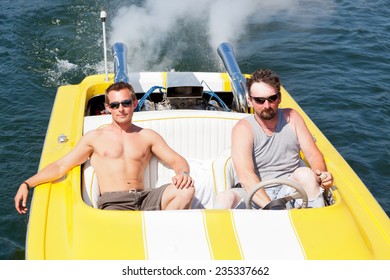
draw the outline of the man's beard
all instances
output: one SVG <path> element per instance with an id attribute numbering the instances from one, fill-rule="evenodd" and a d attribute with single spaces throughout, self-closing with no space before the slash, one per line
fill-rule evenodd
<path id="1" fill-rule="evenodd" d="M 259 114 L 257 114 L 261 119 L 266 120 L 272 120 L 276 115 L 276 111 L 271 108 L 267 108 L 263 109 Z"/>

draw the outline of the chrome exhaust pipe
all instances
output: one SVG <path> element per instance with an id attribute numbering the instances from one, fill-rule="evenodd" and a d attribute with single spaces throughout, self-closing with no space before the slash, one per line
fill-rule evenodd
<path id="1" fill-rule="evenodd" d="M 235 58 L 232 45 L 229 43 L 224 42 L 218 46 L 217 51 L 222 60 L 230 78 L 233 92 L 234 96 L 235 109 L 236 111 L 245 113 L 248 112 L 247 96 L 248 94 L 246 86 L 246 80 L 244 76 L 243 76 Z"/>
<path id="2" fill-rule="evenodd" d="M 100 18 L 101 18 L 102 26 L 103 36 L 104 54 L 104 61 L 105 77 L 105 81 L 109 81 L 108 74 L 107 58 L 107 54 L 106 37 L 106 29 L 105 24 L 107 16 L 106 12 L 105 11 L 101 11 Z"/>
<path id="3" fill-rule="evenodd" d="M 112 50 L 114 58 L 114 83 L 118 82 L 123 81 L 127 83 L 129 82 L 127 66 L 127 48 L 125 44 L 120 42 L 117 43 L 116 43 L 112 46 Z"/>

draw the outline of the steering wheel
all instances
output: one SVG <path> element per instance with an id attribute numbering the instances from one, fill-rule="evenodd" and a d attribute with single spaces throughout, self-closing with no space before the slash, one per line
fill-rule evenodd
<path id="1" fill-rule="evenodd" d="M 262 209 L 271 209 L 267 207 L 269 207 L 285 205 L 288 202 L 294 199 L 303 199 L 302 205 L 297 209 L 303 208 L 307 208 L 308 202 L 308 198 L 307 194 L 303 188 L 299 184 L 294 181 L 287 179 L 283 179 L 278 178 L 258 183 L 248 195 L 246 202 L 246 209 L 252 209 L 252 201 L 253 197 L 258 190 L 262 189 L 266 189 L 274 187 L 276 185 L 286 185 L 295 189 L 297 191 L 291 194 L 284 197 L 278 198 L 273 200 Z"/>

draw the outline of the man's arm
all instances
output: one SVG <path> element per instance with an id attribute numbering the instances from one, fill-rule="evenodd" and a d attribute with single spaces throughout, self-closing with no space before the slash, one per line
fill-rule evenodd
<path id="1" fill-rule="evenodd" d="M 292 109 L 288 112 L 290 120 L 293 122 L 295 128 L 297 137 L 301 147 L 302 151 L 310 165 L 311 169 L 315 172 L 319 180 L 324 188 L 328 188 L 332 186 L 333 180 L 331 173 L 327 172 L 327 168 L 323 156 L 321 152 L 318 148 L 312 136 L 303 119 L 299 113 Z M 324 178 L 319 178 L 323 176 L 327 176 Z"/>
<path id="2" fill-rule="evenodd" d="M 172 179 L 173 184 L 178 188 L 183 188 L 194 187 L 194 181 L 190 175 L 190 168 L 187 160 L 171 148 L 160 135 L 152 130 L 147 131 L 152 134 L 149 139 L 153 139 L 151 149 L 152 153 L 158 157 L 162 161 L 175 171 L 175 175 Z"/>
<path id="3" fill-rule="evenodd" d="M 92 153 L 93 149 L 90 142 L 93 138 L 90 134 L 81 138 L 79 142 L 73 150 L 63 157 L 45 167 L 36 174 L 31 177 L 22 183 L 19 188 L 14 199 L 16 209 L 18 213 L 23 214 L 27 213 L 26 203 L 27 205 L 28 191 L 28 187 L 34 187 L 41 184 L 54 181 L 60 178 L 66 174 L 69 170 L 78 165 L 86 161 L 89 156 Z"/>
<path id="4" fill-rule="evenodd" d="M 233 164 L 240 182 L 245 190 L 249 193 L 255 185 L 262 181 L 260 179 L 256 174 L 254 169 L 253 154 L 253 141 L 254 135 L 249 123 L 245 120 L 240 120 L 234 127 L 232 131 L 232 156 Z M 261 207 L 264 207 L 271 200 L 263 189 L 256 192 L 253 198 L 254 202 Z"/>

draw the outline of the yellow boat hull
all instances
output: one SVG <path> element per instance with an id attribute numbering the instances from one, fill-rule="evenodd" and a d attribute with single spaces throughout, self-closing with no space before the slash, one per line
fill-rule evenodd
<path id="1" fill-rule="evenodd" d="M 74 168 L 63 178 L 53 183 L 44 184 L 35 188 L 30 214 L 26 244 L 26 259 L 118 259 L 135 260 L 160 259 L 198 259 L 229 260 L 254 259 L 308 259 L 312 260 L 377 259 L 390 259 L 390 222 L 387 215 L 349 165 L 285 90 L 281 92 L 283 97 L 281 106 L 295 108 L 303 115 L 308 126 L 325 158 L 329 170 L 335 178 L 334 204 L 325 208 L 278 211 L 195 209 L 179 211 L 109 211 L 99 210 L 87 205 L 82 198 L 81 184 L 82 172 L 80 167 Z M 69 152 L 83 135 L 84 116 L 87 103 L 91 98 L 102 93 L 112 82 L 112 75 L 107 83 L 102 75 L 89 76 L 78 85 L 64 86 L 59 88 L 53 108 L 40 163 L 40 169 Z M 214 73 L 213 77 L 220 77 L 218 82 L 225 91 L 231 91 L 228 75 Z M 158 73 L 162 86 L 166 85 L 166 73 Z M 66 135 L 69 141 L 62 143 L 58 142 L 59 135 Z"/>

